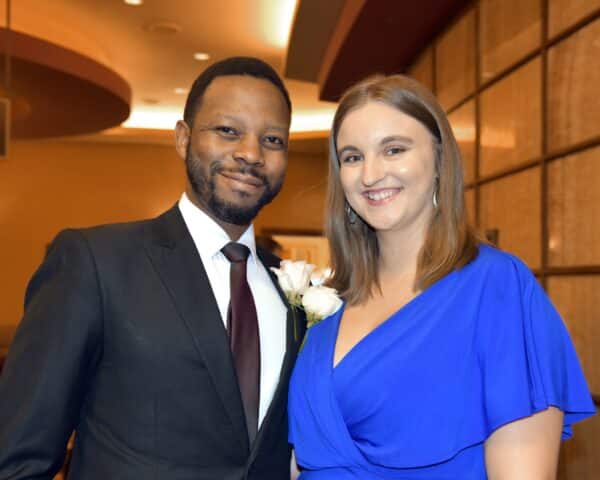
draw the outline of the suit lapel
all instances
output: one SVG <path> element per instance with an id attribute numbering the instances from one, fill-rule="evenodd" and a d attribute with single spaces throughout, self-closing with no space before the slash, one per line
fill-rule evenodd
<path id="1" fill-rule="evenodd" d="M 215 388 L 245 449 L 249 450 L 249 445 L 240 393 L 237 383 L 227 334 L 212 289 L 198 253 L 177 206 L 175 206 L 151 223 L 151 241 L 147 249 L 149 256 L 171 297 L 181 318 L 193 339 L 195 345 L 209 372 Z"/>
<path id="2" fill-rule="evenodd" d="M 283 361 L 280 374 L 279 381 L 272 400 L 267 411 L 252 447 L 251 456 L 249 463 L 253 462 L 259 450 L 260 445 L 271 419 L 283 409 L 287 409 L 287 386 L 296 357 L 305 332 L 305 324 L 303 314 L 296 309 L 292 308 L 280 286 L 276 276 L 270 269 L 270 267 L 278 267 L 279 263 L 278 259 L 257 249 L 258 257 L 265 266 L 274 285 L 287 308 L 286 331 L 286 351 Z"/>

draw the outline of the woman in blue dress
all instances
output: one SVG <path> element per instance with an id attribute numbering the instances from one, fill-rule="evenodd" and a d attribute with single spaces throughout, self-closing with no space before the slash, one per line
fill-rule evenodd
<path id="1" fill-rule="evenodd" d="M 294 370 L 289 395 L 290 435 L 303 480 L 410 480 L 555 479 L 560 440 L 571 436 L 571 424 L 593 414 L 595 409 L 572 344 L 562 321 L 532 273 L 519 259 L 479 241 L 466 220 L 460 153 L 445 114 L 429 91 L 405 76 L 370 77 L 347 91 L 339 105 L 332 127 L 327 222 L 334 274 L 330 284 L 339 291 L 344 303 L 337 312 L 311 328 Z"/>

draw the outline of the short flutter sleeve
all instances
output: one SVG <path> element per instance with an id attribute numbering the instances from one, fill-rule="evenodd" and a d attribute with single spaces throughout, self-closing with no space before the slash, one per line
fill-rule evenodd
<path id="1" fill-rule="evenodd" d="M 480 310 L 479 353 L 483 378 L 483 397 L 488 435 L 506 423 L 528 416 L 552 406 L 559 408 L 565 415 L 562 436 L 564 440 L 572 435 L 571 424 L 592 414 L 595 409 L 573 345 L 563 321 L 536 279 L 521 261 L 507 254 L 501 254 L 505 258 L 496 259 L 490 267 L 482 292 L 482 302 Z"/>

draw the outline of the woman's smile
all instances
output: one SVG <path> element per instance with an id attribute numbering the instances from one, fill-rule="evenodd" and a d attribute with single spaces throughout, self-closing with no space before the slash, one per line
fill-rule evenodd
<path id="1" fill-rule="evenodd" d="M 401 186 L 396 188 L 389 188 L 371 189 L 364 191 L 362 195 L 370 206 L 380 206 L 388 204 L 392 201 L 404 190 Z"/>

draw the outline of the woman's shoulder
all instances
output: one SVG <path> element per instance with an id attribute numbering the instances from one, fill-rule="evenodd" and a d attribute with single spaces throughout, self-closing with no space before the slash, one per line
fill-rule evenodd
<path id="1" fill-rule="evenodd" d="M 477 257 L 463 268 L 454 273 L 454 280 L 451 284 L 452 290 L 456 296 L 461 298 L 463 302 L 469 299 L 479 308 L 489 306 L 503 310 L 515 302 L 521 303 L 522 299 L 542 288 L 531 270 L 521 259 L 514 255 L 487 244 L 480 244 Z"/>
<path id="2" fill-rule="evenodd" d="M 488 244 L 480 244 L 478 248 L 479 253 L 474 261 L 483 263 L 490 266 L 505 267 L 509 266 L 519 268 L 527 268 L 526 264 L 517 256 L 509 252 L 502 250 L 495 246 Z"/>
<path id="3" fill-rule="evenodd" d="M 522 281 L 528 281 L 535 278 L 533 273 L 523 260 L 511 253 L 501 250 L 497 247 L 482 243 L 479 247 L 479 252 L 476 258 L 472 263 L 475 268 L 491 276 L 498 281 L 506 281 L 511 279 L 518 279 Z"/>

